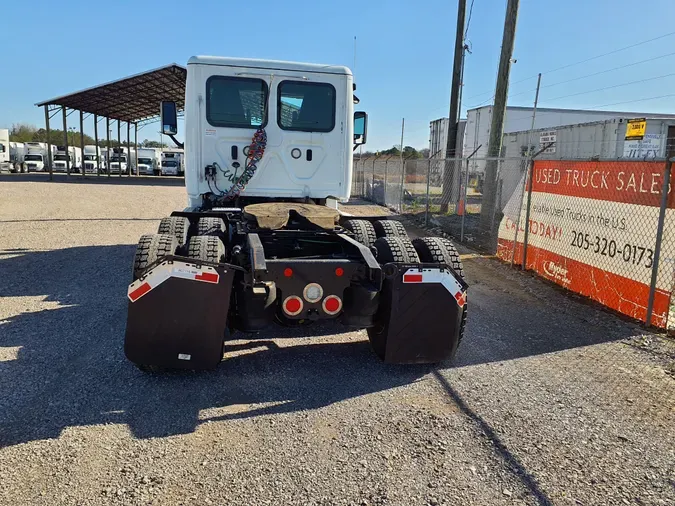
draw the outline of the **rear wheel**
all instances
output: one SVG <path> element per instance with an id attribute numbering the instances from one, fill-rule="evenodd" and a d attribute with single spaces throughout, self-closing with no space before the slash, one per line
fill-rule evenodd
<path id="1" fill-rule="evenodd" d="M 463 266 L 459 255 L 453 243 L 448 239 L 436 237 L 424 237 L 413 240 L 413 244 L 419 255 L 422 262 L 427 263 L 434 263 L 445 264 L 449 266 L 464 280 L 464 275 Z M 468 309 L 468 302 L 465 301 L 461 320 L 457 348 L 463 338 L 466 324 Z"/>
<path id="2" fill-rule="evenodd" d="M 225 225 L 224 221 L 220 218 L 214 217 L 203 217 L 198 220 L 197 231 L 197 236 L 223 236 L 225 231 Z"/>
<path id="3" fill-rule="evenodd" d="M 344 222 L 344 228 L 352 232 L 355 240 L 368 247 L 373 245 L 377 238 L 376 232 L 372 223 L 366 220 L 351 219 Z"/>
<path id="4" fill-rule="evenodd" d="M 464 275 L 463 266 L 458 253 L 453 243 L 448 239 L 436 237 L 425 237 L 414 239 L 412 242 L 416 250 L 421 261 L 427 263 L 443 263 L 449 265 L 464 280 Z"/>
<path id="5" fill-rule="evenodd" d="M 161 234 L 173 235 L 181 246 L 186 244 L 187 242 L 189 226 L 189 220 L 184 217 L 171 216 L 173 217 L 167 217 L 162 219 L 158 228 L 158 233 Z"/>
<path id="6" fill-rule="evenodd" d="M 173 255 L 178 247 L 178 243 L 176 239 L 173 235 L 147 234 L 142 236 L 138 242 L 134 258 L 133 271 L 133 280 L 139 279 L 148 267 L 159 259 L 165 256 Z"/>
<path id="7" fill-rule="evenodd" d="M 405 229 L 402 223 L 398 221 L 392 220 L 376 220 L 373 224 L 376 234 L 378 238 L 383 237 L 408 237 Z"/>
<path id="8" fill-rule="evenodd" d="M 381 237 L 375 241 L 374 246 L 377 251 L 377 263 L 384 264 L 392 262 L 409 263 L 419 263 L 420 259 L 411 241 L 406 237 Z"/>
<path id="9" fill-rule="evenodd" d="M 198 260 L 217 263 L 221 262 L 225 254 L 225 247 L 218 237 L 212 236 L 194 236 L 190 239 L 188 251 L 188 257 Z"/>

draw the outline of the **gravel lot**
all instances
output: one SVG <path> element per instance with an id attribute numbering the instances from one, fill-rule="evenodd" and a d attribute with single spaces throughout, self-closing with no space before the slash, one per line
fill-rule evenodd
<path id="1" fill-rule="evenodd" d="M 154 231 L 160 218 L 185 205 L 185 196 L 177 181 L 150 179 L 95 182 L 40 182 L 42 176 L 0 176 L 0 504 L 88 505 L 113 504 L 259 505 L 264 504 L 442 505 L 469 504 L 675 504 L 675 352 L 672 342 L 643 332 L 640 327 L 574 298 L 526 274 L 513 271 L 493 259 L 471 255 L 465 257 L 471 311 L 465 340 L 453 365 L 402 367 L 382 365 L 370 349 L 365 332 L 343 332 L 336 326 L 314 326 L 311 340 L 276 327 L 252 341 L 231 341 L 219 370 L 201 374 L 145 375 L 124 359 L 122 347 L 126 313 L 126 291 L 135 243 L 141 234 Z"/>

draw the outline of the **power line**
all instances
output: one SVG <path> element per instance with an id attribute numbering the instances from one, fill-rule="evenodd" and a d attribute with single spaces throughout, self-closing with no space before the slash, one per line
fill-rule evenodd
<path id="1" fill-rule="evenodd" d="M 556 97 L 551 99 L 547 99 L 547 101 L 552 101 L 575 96 L 591 93 L 597 92 L 620 87 L 656 80 L 668 77 L 675 76 L 675 73 L 671 73 L 669 74 L 663 75 L 630 82 L 618 84 L 614 85 L 587 91 Z"/>
<path id="2" fill-rule="evenodd" d="M 471 22 L 473 6 L 474 6 L 474 0 L 472 0 L 470 6 L 466 27 L 464 35 L 464 39 L 467 39 L 468 35 L 469 27 Z"/>
<path id="3" fill-rule="evenodd" d="M 600 105 L 589 108 L 586 109 L 590 110 L 596 110 L 605 107 L 630 103 L 647 101 L 652 100 L 663 98 L 675 97 L 675 94 L 668 94 L 659 96 L 633 100 L 626 101 Z"/>
<path id="4" fill-rule="evenodd" d="M 544 86 L 546 88 L 560 85 L 594 76 L 599 75 L 613 71 L 626 68 L 640 64 L 664 58 L 675 55 L 675 51 L 670 53 L 642 60 L 624 65 L 601 71 L 562 81 Z"/>
<path id="5" fill-rule="evenodd" d="M 577 77 L 542 86 L 542 89 L 556 86 L 576 81 L 622 69 L 648 62 L 654 61 L 660 59 L 675 55 L 675 52 L 671 52 L 663 55 L 641 60 L 609 69 L 584 75 Z M 511 94 L 510 93 L 508 98 L 514 97 L 535 91 L 533 89 Z M 469 108 L 479 107 L 484 104 L 492 100 L 494 97 L 479 103 L 473 106 L 469 106 Z"/>
<path id="6" fill-rule="evenodd" d="M 640 42 L 618 49 L 569 64 L 544 72 L 541 74 L 549 74 L 561 70 L 585 63 L 632 48 L 670 36 L 675 35 L 675 31 L 664 34 L 657 37 Z M 513 83 L 515 85 L 537 77 L 539 75 L 537 74 Z M 493 92 L 489 91 L 474 95 L 467 98 L 469 99 L 484 95 Z"/>

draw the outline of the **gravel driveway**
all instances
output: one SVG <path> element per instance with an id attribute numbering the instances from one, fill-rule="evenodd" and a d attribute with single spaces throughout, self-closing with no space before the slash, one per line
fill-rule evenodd
<path id="1" fill-rule="evenodd" d="M 313 326 L 311 339 L 297 337 L 287 329 L 274 328 L 249 340 L 228 342 L 225 360 L 215 372 L 151 376 L 139 371 L 123 357 L 122 345 L 126 314 L 126 294 L 135 242 L 141 234 L 155 231 L 160 218 L 185 205 L 184 192 L 177 181 L 149 179 L 94 182 L 39 182 L 40 176 L 0 176 L 0 504 L 88 505 L 115 504 L 311 505 L 675 504 L 675 352 L 672 343 L 530 277 L 488 258 L 468 254 L 464 261 L 470 288 L 468 333 L 453 365 L 401 367 L 382 364 L 371 351 L 365 332 L 345 332 L 333 325 Z"/>

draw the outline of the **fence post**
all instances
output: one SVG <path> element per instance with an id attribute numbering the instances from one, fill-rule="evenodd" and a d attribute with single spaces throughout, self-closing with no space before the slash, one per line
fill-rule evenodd
<path id="1" fill-rule="evenodd" d="M 663 183 L 659 216 L 658 220 L 656 237 L 650 287 L 647 309 L 646 320 L 646 325 L 651 326 L 652 317 L 655 294 L 660 260 L 661 247 L 663 236 L 663 232 L 667 207 L 670 184 L 670 180 L 672 164 L 675 158 L 669 158 L 666 163 Z"/>
<path id="2" fill-rule="evenodd" d="M 522 209 L 523 202 L 526 189 L 528 185 L 530 163 L 528 162 L 526 166 L 526 171 L 524 175 L 523 186 L 520 196 L 519 203 L 517 210 L 517 218 L 514 236 L 513 243 L 511 263 L 512 268 L 514 266 L 517 243 L 518 234 L 521 221 Z"/>
<path id="3" fill-rule="evenodd" d="M 466 162 L 466 169 L 464 187 L 464 193 L 463 197 L 464 207 L 462 214 L 461 223 L 460 238 L 460 242 L 464 242 L 464 233 L 465 217 L 468 211 L 468 200 L 467 202 L 468 195 L 469 173 L 469 165 L 471 159 L 483 145 L 481 144 L 467 157 Z M 455 168 L 457 167 L 456 163 L 459 162 L 460 171 L 460 178 L 461 176 L 461 169 L 462 163 L 461 159 L 455 159 Z M 460 194 L 462 190 L 460 185 Z M 454 211 L 457 212 L 457 209 Z"/>
<path id="4" fill-rule="evenodd" d="M 470 159 L 467 159 L 466 163 L 466 167 L 465 178 L 463 188 L 464 193 L 462 197 L 463 198 L 464 208 L 462 213 L 461 222 L 460 238 L 460 242 L 464 242 L 464 238 L 465 218 L 468 210 L 467 201 L 468 194 L 469 174 L 469 167 Z M 460 160 L 460 173 L 461 171 L 461 165 L 462 165 Z"/>
<path id="5" fill-rule="evenodd" d="M 527 191 L 527 202 L 525 220 L 525 224 L 523 247 L 522 269 L 526 270 L 527 251 L 529 235 L 529 224 L 531 205 L 532 188 L 534 168 L 534 160 L 530 158 L 529 162 L 528 175 L 526 183 Z"/>
<path id="6" fill-rule="evenodd" d="M 373 160 L 373 170 L 371 188 L 371 192 L 370 199 L 372 202 L 376 202 L 374 190 L 375 174 L 375 164 L 378 157 L 377 155 Z"/>
<path id="7" fill-rule="evenodd" d="M 383 198 L 383 204 L 386 208 L 387 206 L 387 191 L 388 169 L 388 162 L 390 157 L 388 157 L 385 161 L 384 173 L 384 177 Z"/>
<path id="8" fill-rule="evenodd" d="M 426 201 L 425 222 L 425 226 L 429 225 L 430 200 L 430 177 L 431 163 L 431 159 L 428 160 L 428 165 L 426 185 Z"/>
<path id="9" fill-rule="evenodd" d="M 528 189 L 527 207 L 526 210 L 523 250 L 522 269 L 526 271 L 526 264 L 527 250 L 529 235 L 529 223 L 531 204 L 532 189 L 533 185 L 534 163 L 534 159 L 540 154 L 555 144 L 555 142 L 549 142 L 538 151 L 531 156 L 529 160 L 529 175 L 527 183 Z"/>

